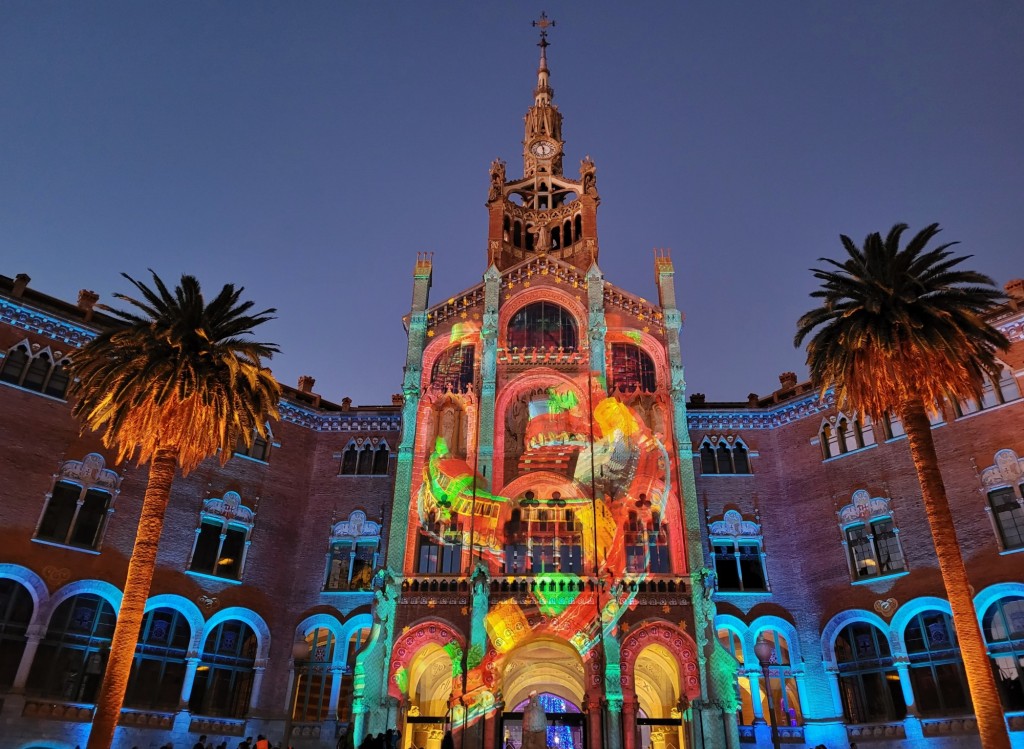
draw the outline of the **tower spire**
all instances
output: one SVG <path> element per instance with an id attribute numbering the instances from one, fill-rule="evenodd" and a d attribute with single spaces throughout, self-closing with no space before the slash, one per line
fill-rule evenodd
<path id="1" fill-rule="evenodd" d="M 550 44 L 547 39 L 547 28 L 556 26 L 556 22 L 547 17 L 546 12 L 542 12 L 539 19 L 532 22 L 533 27 L 540 27 L 540 39 L 537 46 L 541 49 L 538 71 L 538 81 L 535 93 L 535 105 L 540 106 L 549 105 L 554 92 L 549 86 L 549 71 L 547 63 L 546 50 Z"/>

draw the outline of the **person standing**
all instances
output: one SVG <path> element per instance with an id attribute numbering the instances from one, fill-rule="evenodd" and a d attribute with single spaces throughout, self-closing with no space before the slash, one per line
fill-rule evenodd
<path id="1" fill-rule="evenodd" d="M 205 749 L 205 747 L 207 736 L 205 735 L 200 735 L 199 739 L 192 749 Z"/>

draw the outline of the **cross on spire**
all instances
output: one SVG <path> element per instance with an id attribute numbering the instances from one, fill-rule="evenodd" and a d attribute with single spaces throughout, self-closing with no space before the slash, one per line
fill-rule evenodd
<path id="1" fill-rule="evenodd" d="M 547 41 L 547 29 L 556 25 L 555 21 L 548 18 L 546 12 L 542 11 L 539 19 L 531 22 L 533 27 L 540 27 L 540 41 L 538 45 L 543 48 L 549 45 Z"/>

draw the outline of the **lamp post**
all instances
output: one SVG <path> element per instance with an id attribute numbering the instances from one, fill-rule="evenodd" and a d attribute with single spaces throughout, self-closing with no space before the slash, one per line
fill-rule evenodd
<path id="1" fill-rule="evenodd" d="M 765 637 L 764 631 L 762 632 L 755 643 L 754 650 L 763 673 L 771 723 L 771 738 L 774 749 L 779 749 L 780 741 L 776 715 L 770 682 L 769 667 L 775 656 L 775 646 L 772 641 Z"/>
<path id="2" fill-rule="evenodd" d="M 299 683 L 299 662 L 308 659 L 311 651 L 311 644 L 304 640 L 293 642 L 291 655 L 293 663 L 293 676 L 286 713 L 284 728 L 284 736 L 282 742 L 282 749 L 290 749 L 290 735 L 292 731 L 293 714 Z"/>

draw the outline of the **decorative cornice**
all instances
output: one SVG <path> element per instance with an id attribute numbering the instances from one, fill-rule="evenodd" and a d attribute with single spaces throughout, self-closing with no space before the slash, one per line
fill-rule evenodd
<path id="1" fill-rule="evenodd" d="M 29 332 L 41 334 L 51 339 L 76 347 L 80 347 L 97 336 L 97 331 L 74 324 L 60 318 L 0 297 L 0 322 Z"/>
<path id="2" fill-rule="evenodd" d="M 380 413 L 370 414 L 354 412 L 350 413 L 323 413 L 288 402 L 282 401 L 279 407 L 281 420 L 317 431 L 326 432 L 397 432 L 401 430 L 401 415 L 397 413 L 392 414 Z"/>
<path id="3" fill-rule="evenodd" d="M 725 411 L 699 411 L 690 409 L 687 414 L 688 426 L 690 430 L 747 430 L 774 429 L 802 419 L 820 414 L 833 408 L 835 404 L 834 394 L 830 390 L 822 401 L 816 394 L 766 409 Z"/>

